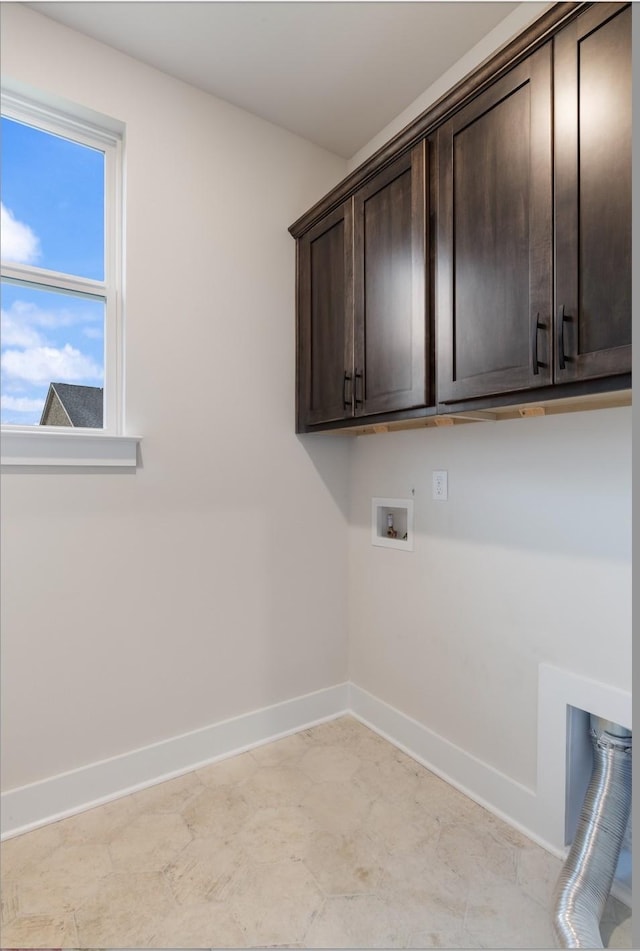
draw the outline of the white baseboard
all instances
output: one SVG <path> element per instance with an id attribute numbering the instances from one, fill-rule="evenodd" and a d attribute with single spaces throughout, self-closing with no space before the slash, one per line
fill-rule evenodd
<path id="1" fill-rule="evenodd" d="M 227 720 L 136 750 L 3 793 L 1 799 L 2 839 L 12 837 L 185 773 L 229 756 L 264 744 L 348 712 L 348 684 L 344 683 Z"/>
<path id="2" fill-rule="evenodd" d="M 568 850 L 563 841 L 554 841 L 550 829 L 558 835 L 557 803 L 550 823 L 548 784 L 549 770 L 544 761 L 559 765 L 553 756 L 542 756 L 538 791 L 530 789 L 465 751 L 410 717 L 352 683 L 344 683 L 231 719 L 140 749 L 1 794 L 2 838 L 6 839 L 153 785 L 345 714 L 350 714 L 489 811 L 559 858 L 565 858 Z M 615 882 L 612 893 L 630 906 L 631 892 L 624 882 Z M 555 726 L 566 709 L 557 699 L 555 713 L 550 722 Z M 548 671 L 541 671 L 543 690 L 548 690 Z"/>
<path id="3" fill-rule="evenodd" d="M 450 784 L 500 818 L 548 850 L 557 853 L 553 846 L 538 835 L 534 821 L 536 809 L 536 793 L 465 751 L 410 717 L 352 683 L 350 687 L 350 706 L 352 714 L 365 724 Z"/>

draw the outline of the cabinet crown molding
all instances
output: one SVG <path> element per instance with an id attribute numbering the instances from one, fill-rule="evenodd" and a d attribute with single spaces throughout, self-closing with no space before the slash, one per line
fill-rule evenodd
<path id="1" fill-rule="evenodd" d="M 378 150 L 288 228 L 293 238 L 299 238 L 329 212 L 333 210 L 382 169 L 435 130 L 476 95 L 549 39 L 565 25 L 592 4 L 580 2 L 561 2 L 555 4 L 524 31 L 488 58 Z"/>

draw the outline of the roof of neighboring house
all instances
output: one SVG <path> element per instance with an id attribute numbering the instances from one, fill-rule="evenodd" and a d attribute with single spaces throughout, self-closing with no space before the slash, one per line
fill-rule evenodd
<path id="1" fill-rule="evenodd" d="M 57 396 L 69 418 L 71 425 L 75 427 L 92 428 L 103 428 L 103 388 L 56 382 L 51 382 L 40 422 L 44 426 L 50 404 L 54 394 Z"/>

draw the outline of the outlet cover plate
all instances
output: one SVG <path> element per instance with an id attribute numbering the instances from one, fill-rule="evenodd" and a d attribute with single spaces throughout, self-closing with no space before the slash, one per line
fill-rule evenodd
<path id="1" fill-rule="evenodd" d="M 439 501 L 448 501 L 448 474 L 447 470 L 432 470 L 432 499 Z"/>

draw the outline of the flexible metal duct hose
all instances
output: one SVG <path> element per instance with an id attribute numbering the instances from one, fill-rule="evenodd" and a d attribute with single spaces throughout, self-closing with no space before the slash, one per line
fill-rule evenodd
<path id="1" fill-rule="evenodd" d="M 594 751 L 593 768 L 573 843 L 558 880 L 554 895 L 554 929 L 561 948 L 603 948 L 599 925 L 612 884 L 631 808 L 631 732 L 605 720 L 592 716 L 590 732 Z"/>

